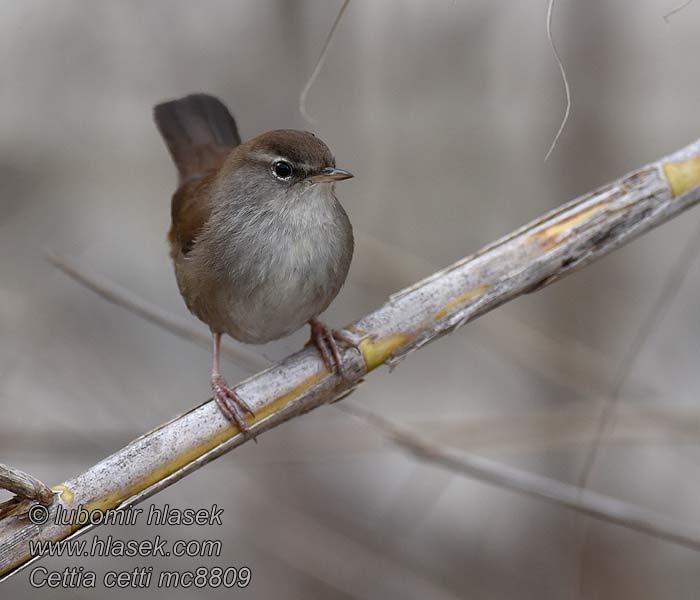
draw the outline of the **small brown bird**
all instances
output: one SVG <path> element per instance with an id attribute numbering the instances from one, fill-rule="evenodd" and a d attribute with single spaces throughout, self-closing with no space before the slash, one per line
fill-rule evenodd
<path id="1" fill-rule="evenodd" d="M 311 341 L 317 345 L 328 368 L 343 373 L 338 342 L 351 343 L 339 332 L 328 328 L 316 318 L 336 297 L 347 276 L 353 252 L 353 236 L 350 220 L 334 194 L 334 182 L 353 177 L 350 172 L 337 168 L 329 147 L 311 133 L 297 130 L 272 130 L 242 144 L 234 119 L 223 103 L 210 95 L 196 94 L 157 105 L 153 115 L 177 168 L 180 182 L 172 200 L 169 240 L 178 286 L 189 310 L 210 327 L 214 344 L 211 384 L 215 400 L 226 417 L 247 432 L 244 414 L 254 412 L 226 383 L 219 370 L 220 338 L 225 333 L 242 342 L 260 344 L 289 335 L 307 323 L 311 326 Z"/>

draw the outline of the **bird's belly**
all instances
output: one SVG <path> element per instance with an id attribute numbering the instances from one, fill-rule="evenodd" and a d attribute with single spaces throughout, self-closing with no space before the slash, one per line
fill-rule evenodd
<path id="1" fill-rule="evenodd" d="M 226 333 L 242 342 L 260 344 L 289 335 L 325 310 L 337 294 L 346 276 L 347 268 L 339 263 L 337 256 L 314 253 L 312 260 L 292 250 L 277 249 L 274 262 L 256 261 L 254 274 L 236 272 L 218 279 L 209 286 L 209 292 L 199 298 L 198 307 L 191 307 L 192 311 L 215 331 Z"/>
<path id="2" fill-rule="evenodd" d="M 247 295 L 234 301 L 231 319 L 234 330 L 230 334 L 244 342 L 263 343 L 291 334 L 325 309 L 332 300 L 335 294 L 326 281 L 310 276 L 305 277 L 300 274 L 271 274 L 258 286 Z"/>

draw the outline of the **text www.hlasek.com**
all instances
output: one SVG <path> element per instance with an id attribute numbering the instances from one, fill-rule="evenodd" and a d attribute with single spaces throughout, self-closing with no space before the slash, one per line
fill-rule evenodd
<path id="1" fill-rule="evenodd" d="M 31 540 L 28 547 L 32 556 L 73 557 L 182 557 L 189 558 L 220 557 L 222 549 L 222 540 L 210 539 L 179 539 L 172 542 L 158 535 L 151 539 L 142 540 L 130 539 L 123 540 L 110 535 L 104 537 L 96 536 L 91 540 L 82 539 L 48 540 Z M 145 588 L 155 585 L 160 588 L 247 587 L 251 579 L 251 570 L 247 567 L 220 566 L 208 567 L 201 566 L 191 571 L 163 570 L 154 573 L 154 566 L 142 566 L 124 571 L 107 571 L 100 581 L 107 588 Z M 34 587 L 63 588 L 92 588 L 97 586 L 97 574 L 78 565 L 52 571 L 43 566 L 37 566 L 29 572 L 29 583 Z M 221 524 L 220 518 L 223 510 L 214 505 L 210 508 L 197 511 L 172 509 L 167 505 L 160 511 L 152 506 L 145 524 Z M 72 511 L 70 522 L 87 523 L 117 521 L 121 524 L 134 525 L 141 513 L 141 509 L 128 509 L 117 514 L 107 514 L 113 511 L 89 511 L 81 506 Z M 36 524 L 45 523 L 49 517 L 46 513 L 30 515 L 30 520 Z M 56 524 L 64 520 L 60 510 L 50 516 Z"/>
<path id="2" fill-rule="evenodd" d="M 117 557 L 207 557 L 220 556 L 222 547 L 222 540 L 176 540 L 168 550 L 168 540 L 158 535 L 152 540 L 125 540 L 115 539 L 110 535 L 105 539 L 95 536 L 89 546 L 86 539 L 73 539 L 57 541 L 29 541 L 30 551 L 33 556 L 95 556 L 102 557 L 106 556 Z"/>

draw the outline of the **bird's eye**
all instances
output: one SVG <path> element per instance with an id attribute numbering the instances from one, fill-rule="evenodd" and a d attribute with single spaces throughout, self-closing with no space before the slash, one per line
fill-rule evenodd
<path id="1" fill-rule="evenodd" d="M 287 180 L 291 178 L 293 174 L 293 169 L 291 165 L 287 162 L 282 160 L 277 160 L 272 165 L 272 171 L 274 176 L 278 179 L 283 180 Z"/>

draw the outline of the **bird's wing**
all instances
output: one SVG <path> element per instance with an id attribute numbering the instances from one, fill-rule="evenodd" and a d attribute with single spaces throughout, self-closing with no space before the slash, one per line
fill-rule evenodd
<path id="1" fill-rule="evenodd" d="M 233 149 L 241 143 L 234 118 L 223 103 L 215 97 L 204 94 L 193 94 L 183 98 L 162 103 L 154 108 L 154 118 L 178 170 L 180 184 L 172 199 L 172 225 L 169 235 L 173 253 L 181 252 L 187 254 L 191 249 L 198 234 L 208 219 L 211 211 L 211 202 L 209 192 L 213 178 Z"/>
<path id="2" fill-rule="evenodd" d="M 168 237 L 173 255 L 179 252 L 186 255 L 192 248 L 196 238 L 209 218 L 212 207 L 210 189 L 217 172 L 213 171 L 201 179 L 190 181 L 180 186 L 173 196 L 171 207 L 172 224 Z"/>

